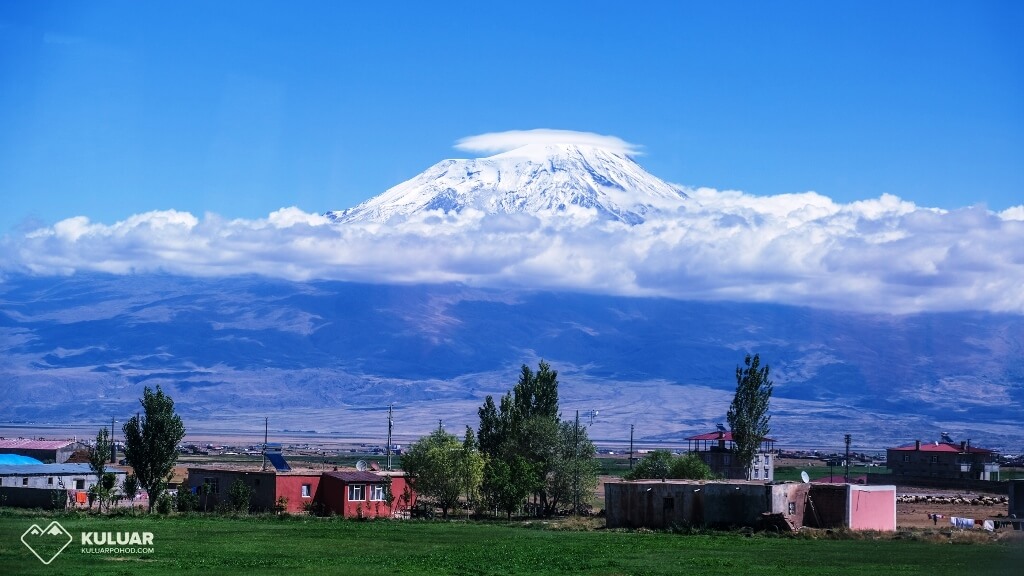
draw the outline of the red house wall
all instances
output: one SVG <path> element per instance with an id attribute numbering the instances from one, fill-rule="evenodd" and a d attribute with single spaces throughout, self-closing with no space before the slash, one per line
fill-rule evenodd
<path id="1" fill-rule="evenodd" d="M 306 510 L 305 505 L 313 503 L 316 498 L 321 481 L 321 475 L 276 475 L 276 499 L 283 497 L 287 499 L 286 511 L 290 513 L 298 513 Z M 310 497 L 302 497 L 302 487 L 305 483 L 310 485 Z"/>
<path id="2" fill-rule="evenodd" d="M 407 507 L 404 502 L 398 503 L 407 485 L 405 477 L 396 476 L 392 478 L 392 493 L 394 506 L 386 502 L 368 500 L 371 493 L 371 484 L 363 482 L 352 482 L 356 484 L 366 484 L 363 501 L 348 501 L 348 484 L 340 479 L 329 475 L 324 475 L 321 480 L 320 487 L 316 495 L 317 502 L 322 504 L 325 512 L 346 517 L 361 517 L 366 518 L 391 517 L 395 510 L 401 510 Z M 411 493 L 411 502 L 415 504 L 415 493 Z M 382 482 L 386 479 L 382 477 Z"/>

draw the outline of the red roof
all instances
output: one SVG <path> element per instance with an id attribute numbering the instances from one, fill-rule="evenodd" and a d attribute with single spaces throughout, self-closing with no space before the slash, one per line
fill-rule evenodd
<path id="1" fill-rule="evenodd" d="M 715 431 L 686 438 L 686 440 L 696 441 L 705 440 L 718 440 L 733 441 L 733 437 L 731 431 L 721 432 Z M 771 438 L 765 438 L 761 441 L 775 441 Z"/>
<path id="2" fill-rule="evenodd" d="M 43 440 L 21 439 L 0 439 L 0 449 L 19 449 L 42 450 L 56 450 L 64 448 L 76 442 L 72 440 Z"/>
<path id="3" fill-rule="evenodd" d="M 955 453 L 969 452 L 975 454 L 990 454 L 994 451 L 973 446 L 962 450 L 959 444 L 941 442 L 927 443 L 921 442 L 919 450 L 923 452 L 932 452 Z M 890 450 L 899 451 L 918 451 L 917 443 L 913 443 L 907 445 L 894 448 L 890 448 Z"/>

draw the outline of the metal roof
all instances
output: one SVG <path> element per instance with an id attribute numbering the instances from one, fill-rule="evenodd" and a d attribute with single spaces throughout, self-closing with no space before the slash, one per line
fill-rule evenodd
<path id="1" fill-rule="evenodd" d="M 709 441 L 716 440 L 733 441 L 732 431 L 721 432 L 715 431 L 686 438 L 686 440 L 693 441 L 697 441 L 704 440 Z M 761 442 L 774 442 L 774 439 L 766 437 Z"/>
<path id="2" fill-rule="evenodd" d="M 40 464 L 44 463 L 37 459 L 30 457 L 21 455 L 0 453 L 0 465 L 19 465 Z"/>
<path id="3" fill-rule="evenodd" d="M 974 454 L 993 454 L 992 450 L 972 446 L 961 449 L 960 445 L 951 443 L 939 442 L 929 443 L 922 442 L 918 449 L 917 442 L 903 446 L 892 448 L 889 450 L 900 451 L 912 451 L 931 452 L 954 453 L 961 453 L 968 452 Z"/>
<path id="4" fill-rule="evenodd" d="M 383 477 L 371 472 L 361 471 L 334 471 L 330 472 L 325 472 L 324 475 L 336 478 L 346 483 L 361 482 L 372 483 L 383 482 L 387 480 Z"/>
<path id="5" fill-rule="evenodd" d="M 44 440 L 22 439 L 0 439 L 0 450 L 7 449 L 53 450 L 61 449 L 73 444 L 77 444 L 75 440 Z"/>
<path id="6" fill-rule="evenodd" d="M 0 476 L 66 475 L 95 475 L 88 464 L 25 464 L 21 465 L 0 465 Z M 124 470 L 118 468 L 108 467 L 106 471 L 118 474 L 125 474 Z"/>

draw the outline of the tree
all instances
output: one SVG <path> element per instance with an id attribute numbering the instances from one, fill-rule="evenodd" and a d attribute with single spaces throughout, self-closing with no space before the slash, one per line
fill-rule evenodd
<path id="1" fill-rule="evenodd" d="M 666 450 L 656 450 L 649 453 L 636 464 L 633 469 L 628 472 L 623 476 L 625 480 L 648 479 L 664 479 L 669 477 L 672 461 L 672 453 Z"/>
<path id="2" fill-rule="evenodd" d="M 177 446 L 186 433 L 181 419 L 174 411 L 174 402 L 169 396 L 165 395 L 158 384 L 154 393 L 148 386 L 144 388 L 142 400 L 143 415 L 133 417 L 123 425 L 126 459 L 133 468 L 140 485 L 147 490 L 149 498 L 149 511 L 152 512 L 154 505 L 165 490 L 178 456 Z"/>
<path id="3" fill-rule="evenodd" d="M 539 501 L 541 510 L 550 512 L 554 508 L 550 501 L 548 480 L 553 468 L 558 447 L 559 425 L 558 384 L 557 373 L 548 363 L 540 361 L 537 372 L 522 364 L 518 381 L 512 389 L 501 398 L 500 405 L 496 406 L 492 397 L 488 396 L 480 409 L 479 446 L 488 461 L 496 464 L 484 469 L 484 485 L 488 501 L 504 510 L 519 508 L 506 501 L 513 495 L 522 493 L 533 494 Z M 497 462 L 511 463 L 516 454 L 525 460 L 525 465 L 519 467 L 519 474 L 506 476 L 508 469 L 498 466 Z M 522 485 L 512 487 L 509 482 Z"/>
<path id="4" fill-rule="evenodd" d="M 123 489 L 125 497 L 129 500 L 131 510 L 133 514 L 135 509 L 134 500 L 137 494 L 138 494 L 139 486 L 138 478 L 133 474 L 127 474 L 123 483 Z"/>
<path id="5" fill-rule="evenodd" d="M 105 490 L 102 484 L 105 473 L 106 464 L 110 449 L 110 440 L 108 430 L 103 426 L 98 432 L 96 438 L 95 445 L 89 449 L 88 455 L 90 468 L 97 477 L 97 481 L 94 494 L 99 503 L 99 511 L 102 512 L 103 504 L 110 496 L 109 491 Z"/>
<path id="6" fill-rule="evenodd" d="M 774 383 L 769 379 L 770 368 L 767 364 L 762 368 L 757 353 L 752 358 L 749 354 L 744 359 L 745 369 L 737 365 L 736 372 L 737 387 L 734 398 L 727 413 L 727 417 L 735 446 L 735 458 L 744 465 L 744 476 L 749 477 L 751 463 L 762 441 L 770 432 L 769 402 Z"/>
<path id="7" fill-rule="evenodd" d="M 687 454 L 672 459 L 669 470 L 669 477 L 675 479 L 706 480 L 716 477 L 709 466 L 695 454 Z"/>
<path id="8" fill-rule="evenodd" d="M 454 436 L 450 435 L 439 429 L 412 444 L 402 459 L 403 467 L 410 476 L 414 487 L 423 497 L 432 499 L 442 510 L 442 517 L 447 518 L 449 510 L 456 505 L 463 492 L 474 492 L 479 489 L 484 465 L 483 456 L 476 449 L 469 449 Z"/>
<path id="9" fill-rule="evenodd" d="M 530 492 L 530 486 L 521 480 L 533 475 L 530 465 L 521 455 L 515 454 L 510 457 L 508 461 L 487 459 L 484 473 L 483 490 L 489 504 L 496 509 L 505 513 L 510 520 L 511 515 L 518 510 Z"/>
<path id="10" fill-rule="evenodd" d="M 230 486 L 228 492 L 229 505 L 231 510 L 237 513 L 245 513 L 249 511 L 251 498 L 254 491 L 245 482 L 240 479 L 236 479 Z"/>
<path id="11" fill-rule="evenodd" d="M 586 427 L 574 421 L 560 421 L 558 429 L 557 445 L 550 471 L 547 476 L 546 489 L 549 497 L 544 510 L 545 515 L 552 515 L 561 507 L 571 506 L 575 513 L 579 513 L 588 503 L 598 482 L 599 465 L 596 459 L 596 448 L 588 436 Z"/>

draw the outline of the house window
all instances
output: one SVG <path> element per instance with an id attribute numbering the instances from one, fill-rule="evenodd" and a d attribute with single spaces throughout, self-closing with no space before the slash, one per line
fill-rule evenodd
<path id="1" fill-rule="evenodd" d="M 48 485 L 52 485 L 53 483 L 53 477 L 48 477 L 47 482 Z"/>
<path id="2" fill-rule="evenodd" d="M 27 486 L 28 484 L 28 477 L 23 477 L 22 480 L 22 484 L 23 486 Z"/>
<path id="3" fill-rule="evenodd" d="M 760 470 L 756 468 L 754 468 L 753 471 L 753 478 L 755 479 L 759 479 L 760 475 Z"/>
<path id="4" fill-rule="evenodd" d="M 85 480 L 83 479 L 75 479 L 74 481 L 76 490 L 81 490 L 85 489 Z"/>
<path id="5" fill-rule="evenodd" d="M 796 512 L 796 503 L 794 502 L 789 502 L 788 505 L 788 514 L 793 516 Z"/>
<path id="6" fill-rule="evenodd" d="M 219 478 L 206 477 L 203 481 L 204 485 L 209 487 L 205 490 L 212 494 L 219 495 Z"/>
<path id="7" fill-rule="evenodd" d="M 938 456 L 936 455 L 932 455 L 930 458 L 930 463 L 933 464 L 937 464 L 938 462 Z"/>
<path id="8" fill-rule="evenodd" d="M 352 484 L 348 486 L 348 501 L 361 501 L 365 500 L 365 484 Z"/>
<path id="9" fill-rule="evenodd" d="M 909 463 L 910 461 L 910 456 L 909 454 L 905 454 L 904 456 L 903 454 L 902 461 L 905 463 Z"/>
<path id="10" fill-rule="evenodd" d="M 384 485 L 380 484 L 376 484 L 371 486 L 371 494 L 370 501 L 385 501 Z"/>
<path id="11" fill-rule="evenodd" d="M 303 484 L 301 487 L 301 496 L 304 498 L 309 498 L 311 495 L 311 485 L 309 484 Z"/>

